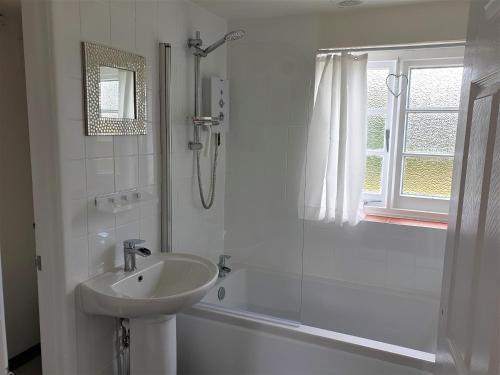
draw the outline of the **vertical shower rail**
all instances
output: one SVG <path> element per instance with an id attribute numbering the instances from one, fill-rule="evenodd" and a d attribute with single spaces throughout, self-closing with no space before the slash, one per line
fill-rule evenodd
<path id="1" fill-rule="evenodd" d="M 171 98 L 171 46 L 167 43 L 160 43 L 160 70 L 159 74 L 160 80 L 160 128 L 161 150 L 161 252 L 172 252 L 172 183 L 171 179 L 172 163 L 171 117 L 171 110 L 170 106 Z"/>

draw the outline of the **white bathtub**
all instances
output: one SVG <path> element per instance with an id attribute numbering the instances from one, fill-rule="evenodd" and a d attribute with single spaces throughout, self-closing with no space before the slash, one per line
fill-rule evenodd
<path id="1" fill-rule="evenodd" d="M 208 304 L 261 314 L 297 322 L 306 325 L 431 353 L 435 353 L 439 304 L 438 297 L 422 293 L 411 293 L 370 286 L 356 284 L 329 279 L 305 276 L 303 280 L 298 276 L 277 274 L 262 269 L 237 266 L 235 271 L 216 285 L 203 301 Z M 225 288 L 225 298 L 219 301 L 218 292 L 220 287 Z"/>
<path id="2" fill-rule="evenodd" d="M 180 373 L 186 374 L 223 373 L 244 374 L 429 374 L 433 369 L 438 307 L 439 302 L 436 297 L 404 293 L 325 279 L 276 274 L 262 269 L 234 265 L 233 271 L 226 279 L 221 279 L 201 303 L 179 318 Z M 224 288 L 225 296 L 220 300 L 220 288 Z"/>
<path id="3" fill-rule="evenodd" d="M 274 274 L 270 272 L 253 267 L 247 267 L 243 265 L 233 264 L 231 273 L 225 278 L 220 278 L 217 284 L 207 295 L 202 302 L 217 306 L 222 306 L 232 308 L 242 312 L 249 312 L 256 313 L 286 320 L 298 322 L 300 318 L 300 303 L 301 279 L 295 275 Z M 221 301 L 218 295 L 220 288 L 224 288 L 225 297 Z"/>
<path id="4" fill-rule="evenodd" d="M 345 340 L 366 346 L 371 350 L 389 350 L 398 357 L 402 352 L 404 357 L 416 357 L 416 368 L 426 368 L 433 363 L 436 341 L 439 301 L 438 297 L 422 293 L 411 293 L 315 277 L 300 277 L 296 275 L 277 274 L 263 269 L 239 265 L 235 265 L 232 273 L 225 278 L 221 279 L 198 306 L 198 310 L 213 311 L 258 321 L 275 323 L 283 327 L 321 337 Z M 222 287 L 224 291 L 224 296 L 220 295 Z"/>
<path id="5" fill-rule="evenodd" d="M 432 375 L 434 358 L 428 354 L 390 345 L 328 331 L 302 326 L 293 327 L 249 317 L 239 317 L 234 314 L 199 306 L 186 313 L 177 316 L 178 375 L 372 375 Z"/>

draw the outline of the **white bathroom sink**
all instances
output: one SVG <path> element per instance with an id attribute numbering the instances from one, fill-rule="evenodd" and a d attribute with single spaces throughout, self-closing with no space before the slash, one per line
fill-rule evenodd
<path id="1" fill-rule="evenodd" d="M 86 313 L 127 318 L 135 318 L 174 314 L 199 302 L 216 282 L 218 274 L 218 267 L 211 261 L 194 255 L 174 253 L 161 253 L 152 255 L 142 260 L 135 271 L 125 273 L 122 266 L 80 284 L 79 291 L 82 308 Z"/>

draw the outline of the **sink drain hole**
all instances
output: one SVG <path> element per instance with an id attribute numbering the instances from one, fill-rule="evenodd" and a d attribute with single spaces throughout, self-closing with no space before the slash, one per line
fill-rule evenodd
<path id="1" fill-rule="evenodd" d="M 141 282 L 143 281 L 143 276 L 142 275 L 138 277 L 138 281 Z"/>

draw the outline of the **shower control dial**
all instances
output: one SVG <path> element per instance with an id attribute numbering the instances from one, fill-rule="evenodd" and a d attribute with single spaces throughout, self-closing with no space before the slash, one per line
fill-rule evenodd
<path id="1" fill-rule="evenodd" d="M 204 111 L 208 114 L 209 113 L 213 118 L 217 118 L 219 121 L 219 126 L 212 128 L 215 133 L 228 131 L 229 109 L 230 105 L 229 96 L 229 86 L 228 81 L 217 76 L 211 76 L 209 81 L 205 81 L 208 85 L 206 92 L 209 93 L 204 98 L 205 107 Z"/>

